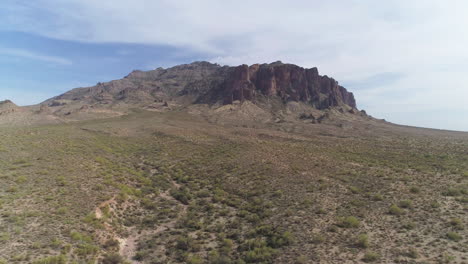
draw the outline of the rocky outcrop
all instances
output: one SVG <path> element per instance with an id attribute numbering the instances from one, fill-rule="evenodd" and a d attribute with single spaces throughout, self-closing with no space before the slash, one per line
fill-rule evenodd
<path id="1" fill-rule="evenodd" d="M 224 103 L 229 104 L 234 101 L 255 100 L 257 96 L 277 96 L 286 101 L 299 101 L 306 102 L 319 109 L 323 109 L 336 106 L 347 105 L 356 109 L 356 102 L 352 93 L 348 92 L 345 88 L 339 85 L 337 81 L 327 76 L 319 76 L 317 68 L 305 69 L 295 65 L 276 62 L 277 63 L 259 65 L 255 64 L 251 66 L 243 65 L 234 68 L 228 75 L 223 85 Z"/>

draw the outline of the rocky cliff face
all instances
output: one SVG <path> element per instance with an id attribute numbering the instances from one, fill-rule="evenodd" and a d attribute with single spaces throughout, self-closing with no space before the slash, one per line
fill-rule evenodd
<path id="1" fill-rule="evenodd" d="M 224 103 L 229 104 L 236 100 L 254 100 L 258 95 L 269 96 L 277 96 L 286 101 L 299 101 L 306 102 L 319 109 L 329 108 L 334 106 L 347 105 L 356 109 L 356 103 L 353 94 L 349 92 L 343 87 L 339 85 L 335 80 L 326 76 L 319 76 L 317 68 L 305 69 L 295 65 L 278 63 L 266 64 L 261 65 L 255 64 L 251 66 L 243 65 L 234 68 L 228 75 L 224 84 Z"/>
<path id="2" fill-rule="evenodd" d="M 349 92 L 330 77 L 319 75 L 317 68 L 306 69 L 292 64 L 285 64 L 278 62 L 267 64 L 255 64 L 251 66 L 243 65 L 235 67 L 223 66 L 206 62 L 196 62 L 189 64 L 176 66 L 168 69 L 159 68 L 151 71 L 134 71 L 123 79 L 104 83 L 98 83 L 95 87 L 78 88 L 44 102 L 52 107 L 62 104 L 66 101 L 78 101 L 90 104 L 110 104 L 123 102 L 129 104 L 146 104 L 150 102 L 161 102 L 175 100 L 182 101 L 186 103 L 230 104 L 236 101 L 243 101 L 248 100 L 253 102 L 266 97 L 277 97 L 286 102 L 290 101 L 305 102 L 318 109 L 323 109 L 331 107 L 345 105 L 356 109 L 356 104 L 353 94 Z"/>

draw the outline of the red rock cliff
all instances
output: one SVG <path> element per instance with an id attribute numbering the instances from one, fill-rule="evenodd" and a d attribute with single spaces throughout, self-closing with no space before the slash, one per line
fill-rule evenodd
<path id="1" fill-rule="evenodd" d="M 278 96 L 285 101 L 300 101 L 309 103 L 321 110 L 322 109 L 335 106 L 346 105 L 356 108 L 356 103 L 353 94 L 349 92 L 336 81 L 328 76 L 320 76 L 316 68 L 307 69 L 291 64 L 274 63 L 272 64 L 255 64 L 251 66 L 243 65 L 233 68 L 228 75 L 223 85 L 224 103 L 229 104 L 234 101 L 255 100 L 257 96 L 261 95 L 268 96 Z"/>

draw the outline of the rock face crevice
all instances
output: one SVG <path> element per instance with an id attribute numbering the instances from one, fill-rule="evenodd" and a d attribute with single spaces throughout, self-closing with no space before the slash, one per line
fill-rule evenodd
<path id="1" fill-rule="evenodd" d="M 256 96 L 260 95 L 267 96 L 278 96 L 284 101 L 299 101 L 308 103 L 319 109 L 323 109 L 336 106 L 347 105 L 356 109 L 356 102 L 353 94 L 340 85 L 334 79 L 327 76 L 319 76 L 317 68 L 305 69 L 296 65 L 277 63 L 270 64 L 255 64 L 251 66 L 243 65 L 234 68 L 228 75 L 223 85 L 224 87 L 223 91 L 224 95 L 223 102 L 230 105 L 233 101 L 255 100 Z"/>

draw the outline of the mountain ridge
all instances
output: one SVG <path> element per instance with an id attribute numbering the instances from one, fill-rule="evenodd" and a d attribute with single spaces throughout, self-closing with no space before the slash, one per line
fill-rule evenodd
<path id="1" fill-rule="evenodd" d="M 256 101 L 264 97 L 278 97 L 284 102 L 292 101 L 305 102 L 318 109 L 324 109 L 336 106 L 346 105 L 352 108 L 356 108 L 356 101 L 353 94 L 340 85 L 331 77 L 319 75 L 317 68 L 306 69 L 296 65 L 277 62 L 266 64 L 241 65 L 230 67 L 203 61 L 197 61 L 192 63 L 179 65 L 165 69 L 163 68 L 147 71 L 134 70 L 123 78 L 95 85 L 90 87 L 76 88 L 47 100 L 42 103 L 54 107 L 64 103 L 57 100 L 84 101 L 88 103 L 111 104 L 117 102 L 138 103 L 160 102 L 173 100 L 191 104 L 203 103 L 210 104 L 231 104 L 235 101 Z"/>

